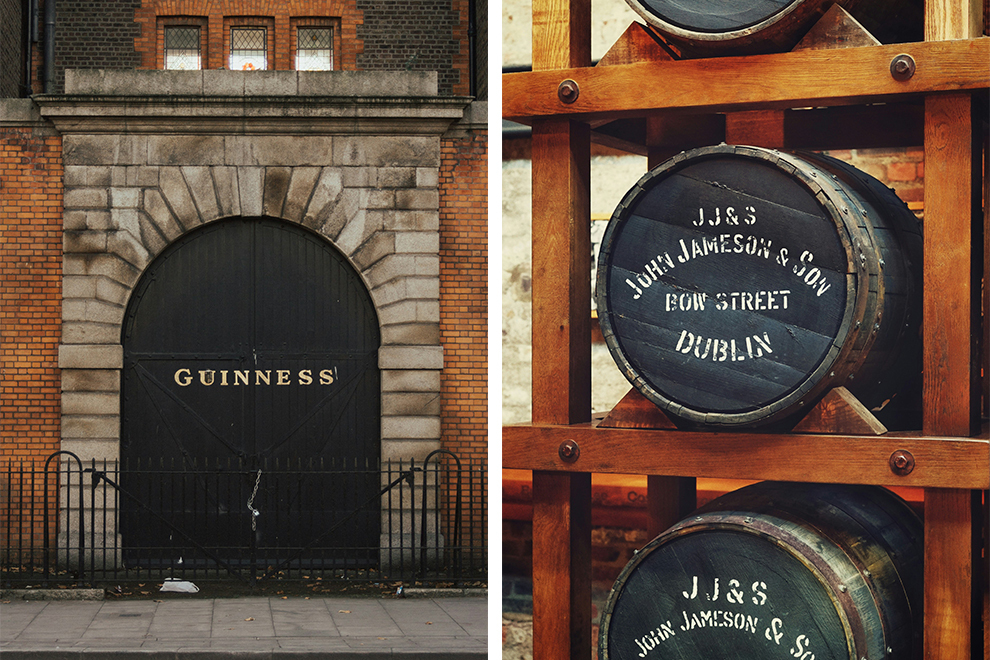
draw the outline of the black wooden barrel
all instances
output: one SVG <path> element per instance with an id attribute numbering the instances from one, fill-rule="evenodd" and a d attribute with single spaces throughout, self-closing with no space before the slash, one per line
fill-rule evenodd
<path id="1" fill-rule="evenodd" d="M 765 660 L 775 659 L 824 660 L 915 660 L 921 658 L 923 549 L 922 524 L 904 501 L 882 487 L 822 485 L 763 482 L 720 497 L 654 539 L 623 569 L 609 596 L 601 618 L 598 657 L 602 660 Z"/>
<path id="2" fill-rule="evenodd" d="M 650 171 L 627 193 L 614 212 L 603 237 L 597 272 L 597 307 L 603 335 L 617 365 L 641 393 L 680 423 L 732 426 L 792 423 L 832 387 L 845 386 L 882 419 L 884 404 L 920 375 L 921 255 L 920 223 L 895 194 L 870 176 L 830 157 L 724 144 L 683 153 Z"/>
<path id="3" fill-rule="evenodd" d="M 752 54 L 762 52 L 780 52 L 792 49 L 813 25 L 834 3 L 842 6 L 882 43 L 919 41 L 923 39 L 923 3 L 918 0 L 771 0 L 628 0 L 628 4 L 664 37 L 687 56 Z"/>

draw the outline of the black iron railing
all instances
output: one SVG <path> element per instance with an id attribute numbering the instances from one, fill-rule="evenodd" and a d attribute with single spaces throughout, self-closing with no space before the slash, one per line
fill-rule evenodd
<path id="1" fill-rule="evenodd" d="M 65 584 L 82 585 L 170 577 L 199 580 L 233 578 L 252 585 L 274 580 L 389 581 L 468 584 L 485 580 L 487 567 L 485 486 L 485 467 L 443 450 L 431 453 L 424 461 L 392 461 L 377 465 L 295 460 L 181 462 L 83 462 L 70 452 L 55 452 L 41 465 L 8 461 L 2 468 L 0 491 L 0 582 L 3 586 Z"/>

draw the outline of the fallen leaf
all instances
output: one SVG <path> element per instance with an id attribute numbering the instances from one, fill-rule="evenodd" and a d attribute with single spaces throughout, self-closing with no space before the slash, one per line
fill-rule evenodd
<path id="1" fill-rule="evenodd" d="M 249 617 L 244 620 L 246 621 L 253 621 L 255 620 L 254 617 Z"/>
<path id="2" fill-rule="evenodd" d="M 303 598 L 307 600 L 311 598 L 307 596 L 308 597 L 305 597 Z"/>
<path id="3" fill-rule="evenodd" d="M 351 611 L 349 610 L 338 610 L 338 613 L 351 613 Z"/>
<path id="4" fill-rule="evenodd" d="M 381 637 L 377 637 L 378 640 L 385 640 L 388 638 Z"/>
<path id="5" fill-rule="evenodd" d="M 431 625 L 434 623 L 430 621 L 428 621 L 427 620 L 426 625 Z"/>
<path id="6" fill-rule="evenodd" d="M 150 593 L 150 591 L 141 591 L 140 593 L 143 595 L 149 595 Z"/>
<path id="7" fill-rule="evenodd" d="M 288 598 L 288 596 L 282 596 L 281 599 L 283 599 L 283 600 Z"/>

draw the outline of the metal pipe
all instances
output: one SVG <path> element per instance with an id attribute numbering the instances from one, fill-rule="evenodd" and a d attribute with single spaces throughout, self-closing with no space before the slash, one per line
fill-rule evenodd
<path id="1" fill-rule="evenodd" d="M 22 0 L 22 50 L 21 55 L 23 62 L 23 76 L 21 96 L 30 96 L 31 92 L 31 80 L 33 72 L 32 61 L 32 43 L 35 33 L 34 14 L 36 11 L 35 0 Z"/>
<path id="2" fill-rule="evenodd" d="M 44 66 L 43 70 L 44 90 L 45 94 L 50 94 L 54 93 L 54 74 L 55 40 L 56 0 L 44 0 L 45 4 L 44 54 Z"/>

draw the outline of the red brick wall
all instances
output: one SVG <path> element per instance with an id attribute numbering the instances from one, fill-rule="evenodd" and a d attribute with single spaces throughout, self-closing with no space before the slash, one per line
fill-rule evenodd
<path id="1" fill-rule="evenodd" d="M 2 361 L 0 384 L 2 395 L 0 430 L 3 457 L 41 459 L 59 448 L 60 378 L 57 364 L 61 325 L 62 179 L 61 143 L 60 137 L 36 136 L 31 129 L 1 129 L 0 134 L 0 206 L 3 210 L 0 225 L 0 355 Z"/>
<path id="2" fill-rule="evenodd" d="M 825 152 L 867 173 L 893 189 L 899 197 L 911 207 L 917 210 L 924 199 L 924 149 L 920 147 L 901 149 L 868 149 L 836 150 Z"/>
<path id="3" fill-rule="evenodd" d="M 217 69 L 226 67 L 227 46 L 225 41 L 231 19 L 238 17 L 239 24 L 255 24 L 269 27 L 269 54 L 270 68 L 277 70 L 294 70 L 292 37 L 297 19 L 332 18 L 340 20 L 325 23 L 334 27 L 334 69 L 353 70 L 357 68 L 357 58 L 363 51 L 363 45 L 357 34 L 358 26 L 363 23 L 362 13 L 355 7 L 356 0 L 236 0 L 223 3 L 208 3 L 201 0 L 144 0 L 141 7 L 135 11 L 134 20 L 140 27 L 140 37 L 135 40 L 135 48 L 140 54 L 141 61 L 138 68 L 147 69 L 163 68 L 164 24 L 176 17 L 200 18 L 205 24 L 204 68 Z M 239 17 L 255 17 L 262 19 L 253 23 Z"/>
<path id="4" fill-rule="evenodd" d="M 0 481 L 10 481 L 0 492 L 1 500 L 11 491 L 14 502 L 0 502 L 0 511 L 10 511 L 13 520 L 0 520 L 4 545 L 0 551 L 23 546 L 29 549 L 42 533 L 42 512 L 37 504 L 43 500 L 43 481 L 28 475 L 22 479 L 15 471 L 42 466 L 47 456 L 60 448 L 60 375 L 57 365 L 61 323 L 62 176 L 61 139 L 25 129 L 0 129 L 0 297 L 0 470 L 12 466 L 15 472 L 0 477 Z"/>
<path id="5" fill-rule="evenodd" d="M 487 466 L 487 131 L 481 129 L 464 137 L 446 138 L 442 140 L 439 179 L 440 244 L 440 331 L 444 354 L 444 368 L 441 375 L 441 447 L 457 454 L 463 460 L 470 459 L 479 469 Z M 474 483 L 472 501 L 477 515 L 484 517 L 486 479 Z M 483 533 L 487 525 L 483 524 L 475 527 Z"/>

